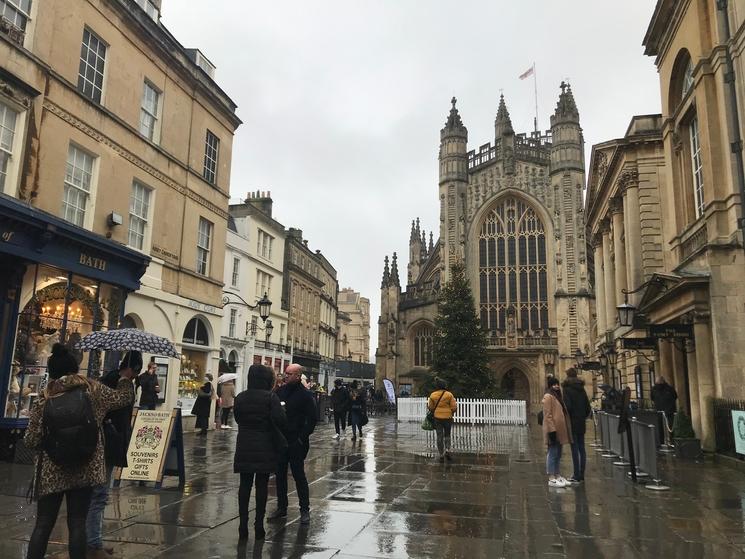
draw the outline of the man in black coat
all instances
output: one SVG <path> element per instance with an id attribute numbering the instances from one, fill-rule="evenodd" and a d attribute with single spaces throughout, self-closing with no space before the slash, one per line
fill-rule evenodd
<path id="1" fill-rule="evenodd" d="M 148 365 L 147 370 L 137 377 L 141 392 L 139 403 L 139 408 L 145 410 L 155 410 L 159 400 L 160 385 L 157 374 L 157 364 L 151 361 Z"/>
<path id="2" fill-rule="evenodd" d="M 276 485 L 278 508 L 269 518 L 270 522 L 287 516 L 288 500 L 288 465 L 294 478 L 298 495 L 301 516 L 300 520 L 301 524 L 310 524 L 309 486 L 304 469 L 304 461 L 309 449 L 309 438 L 315 427 L 317 420 L 315 400 L 312 393 L 303 386 L 301 382 L 303 367 L 297 364 L 291 364 L 286 368 L 285 384 L 277 391 L 277 395 L 284 406 L 287 418 L 287 426 L 284 432 L 288 445 L 287 453 L 280 457 L 276 475 Z"/>
<path id="3" fill-rule="evenodd" d="M 574 483 L 584 482 L 584 477 L 586 462 L 586 456 L 584 440 L 586 429 L 586 422 L 592 411 L 583 380 L 578 378 L 576 369 L 570 367 L 566 372 L 566 378 L 562 384 L 563 392 L 563 399 L 569 416 L 572 435 L 572 442 L 571 446 L 574 474 L 568 481 Z"/>
<path id="4" fill-rule="evenodd" d="M 127 467 L 127 452 L 131 431 L 131 420 L 133 405 L 123 408 L 112 411 L 105 416 L 103 425 L 104 439 L 104 452 L 106 467 L 106 483 L 93 487 L 86 525 L 89 558 L 97 558 L 108 557 L 113 552 L 113 548 L 104 550 L 102 537 L 103 515 L 108 498 L 110 478 L 114 467 Z M 138 351 L 130 351 L 124 357 L 117 370 L 106 373 L 99 381 L 110 388 L 115 389 L 121 377 L 134 378 L 140 373 L 143 365 L 142 354 Z"/>
<path id="5" fill-rule="evenodd" d="M 656 380 L 655 384 L 651 391 L 651 398 L 657 411 L 664 411 L 669 425 L 673 425 L 673 421 L 676 410 L 676 405 L 678 397 L 676 390 L 669 384 L 663 376 L 659 376 Z"/>
<path id="6" fill-rule="evenodd" d="M 331 392 L 331 397 L 333 409 L 336 435 L 333 437 L 338 440 L 342 434 L 345 434 L 346 427 L 347 415 L 350 409 L 351 401 L 351 397 L 348 389 L 343 384 L 341 378 L 334 381 L 335 388 Z"/>

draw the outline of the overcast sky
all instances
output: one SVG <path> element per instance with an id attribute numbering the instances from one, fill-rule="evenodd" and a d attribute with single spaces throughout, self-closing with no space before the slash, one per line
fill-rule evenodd
<path id="1" fill-rule="evenodd" d="M 492 140 L 499 93 L 503 90 L 516 133 L 532 131 L 534 111 L 533 80 L 517 78 L 535 62 L 537 68 L 539 127 L 548 129 L 563 78 L 571 80 L 589 154 L 591 145 L 623 135 L 632 115 L 660 112 L 659 83 L 652 59 L 644 56 L 641 43 L 654 7 L 653 0 L 630 0 L 621 4 L 608 0 L 460 0 L 294 0 L 256 2 L 252 0 L 200 0 L 163 0 L 162 21 L 185 47 L 198 47 L 217 66 L 216 81 L 238 105 L 238 116 L 244 121 L 234 140 L 231 195 L 237 198 L 257 189 L 272 191 L 275 218 L 287 227 L 300 227 L 313 250 L 320 249 L 337 269 L 340 287 L 352 287 L 371 300 L 371 354 L 375 352 L 380 301 L 379 291 L 384 255 L 399 252 L 401 279 L 405 284 L 410 221 L 418 216 L 427 231 L 438 227 L 438 138 L 454 94 L 469 135 L 470 150 Z"/>

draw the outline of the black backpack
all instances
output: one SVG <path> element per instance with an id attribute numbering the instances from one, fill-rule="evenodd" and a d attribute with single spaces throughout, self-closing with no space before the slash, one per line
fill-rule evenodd
<path id="1" fill-rule="evenodd" d="M 52 462 L 63 467 L 75 467 L 83 465 L 91 459 L 95 452 L 98 444 L 99 432 L 90 396 L 85 389 L 82 387 L 66 391 L 46 401 L 44 405 L 42 427 L 43 425 L 42 447 Z"/>

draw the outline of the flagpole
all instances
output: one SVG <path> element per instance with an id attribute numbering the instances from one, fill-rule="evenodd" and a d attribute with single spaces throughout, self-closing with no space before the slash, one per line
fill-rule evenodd
<path id="1" fill-rule="evenodd" d="M 539 131 L 538 128 L 538 106 L 537 83 L 537 75 L 535 67 L 535 61 L 533 64 L 534 90 L 535 100 L 535 107 L 534 128 L 537 135 Z"/>

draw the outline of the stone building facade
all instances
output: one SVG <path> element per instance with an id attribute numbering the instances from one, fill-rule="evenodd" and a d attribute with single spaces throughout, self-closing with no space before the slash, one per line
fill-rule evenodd
<path id="1" fill-rule="evenodd" d="M 338 319 L 337 348 L 336 352 L 337 358 L 365 363 L 369 363 L 370 347 L 370 305 L 369 300 L 351 288 L 344 288 L 339 292 L 338 299 L 339 316 L 346 315 L 344 320 Z"/>
<path id="2" fill-rule="evenodd" d="M 603 382 L 619 387 L 631 386 L 633 397 L 649 399 L 654 377 L 660 370 L 653 347 L 638 351 L 623 348 L 619 337 L 645 337 L 644 332 L 618 326 L 617 306 L 627 301 L 638 306 L 642 291 L 626 296 L 623 291 L 634 291 L 657 275 L 664 273 L 663 208 L 660 191 L 666 180 L 666 169 L 662 136 L 662 115 L 633 116 L 624 137 L 593 146 L 586 195 L 586 218 L 590 241 L 593 249 L 595 308 L 596 317 L 591 328 L 592 340 L 590 353 L 595 357 L 613 347 L 619 356 L 615 368 L 602 371 L 593 379 L 593 392 L 598 395 L 597 385 Z"/>
<path id="3" fill-rule="evenodd" d="M 4 270 L 12 265 L 18 276 L 17 298 L 0 313 L 4 320 L 0 396 L 20 395 L 19 404 L 5 407 L 9 413 L 24 412 L 29 377 L 37 388 L 45 372 L 43 358 L 52 339 L 67 341 L 93 330 L 121 325 L 136 326 L 173 340 L 190 365 L 183 367 L 178 359 L 160 359 L 164 402 L 170 407 L 210 370 L 216 371 L 219 354 L 223 265 L 233 133 L 240 124 L 235 104 L 214 81 L 214 68 L 197 49 L 184 49 L 160 22 L 160 1 L 35 0 L 4 3 L 0 37 L 0 183 L 3 207 L 11 208 L 0 223 L 20 244 L 7 243 L 1 248 Z M 56 242 L 54 230 L 89 243 L 70 256 L 62 246 L 42 258 L 40 251 L 24 249 Z M 140 271 L 126 282 L 124 296 L 111 296 L 109 285 L 122 284 L 113 270 L 128 261 Z M 105 366 L 105 356 L 81 356 L 92 375 Z M 33 222 L 48 224 L 22 236 L 19 231 Z M 18 324 L 30 330 L 24 340 L 15 337 Z M 17 220 L 20 211 L 35 214 Z M 12 206 L 19 201 L 26 209 Z"/>
<path id="4" fill-rule="evenodd" d="M 591 305 L 586 234 L 582 196 L 584 184 L 584 144 L 579 115 L 571 87 L 563 83 L 548 133 L 515 134 L 503 96 L 497 111 L 494 142 L 469 151 L 467 131 L 456 108 L 456 99 L 440 135 L 438 196 L 440 203 L 438 240 L 422 231 L 419 221 L 412 224 L 406 289 L 401 289 L 397 255 L 386 259 L 381 289 L 381 311 L 376 362 L 377 383 L 386 377 L 396 382 L 400 393 L 415 389 L 419 378 L 431 365 L 436 299 L 441 285 L 448 281 L 450 266 L 459 259 L 465 263 L 482 327 L 487 332 L 490 364 L 502 387 L 512 396 L 537 403 L 543 392 L 545 375 L 552 366 L 559 374 L 573 363 L 576 349 L 589 350 Z"/>
<path id="5" fill-rule="evenodd" d="M 660 369 L 669 377 L 674 378 L 685 405 L 690 409 L 695 429 L 705 449 L 713 450 L 715 446 L 713 400 L 718 397 L 743 398 L 742 365 L 745 360 L 745 255 L 743 248 L 742 200 L 745 193 L 745 172 L 743 168 L 743 143 L 745 116 L 745 1 L 718 2 L 658 0 L 644 40 L 645 54 L 654 57 L 660 79 L 662 115 L 661 131 L 667 169 L 661 188 L 664 273 L 648 285 L 639 298 L 639 309 L 650 324 L 689 325 L 688 337 L 682 349 L 669 343 L 660 347 Z"/>

